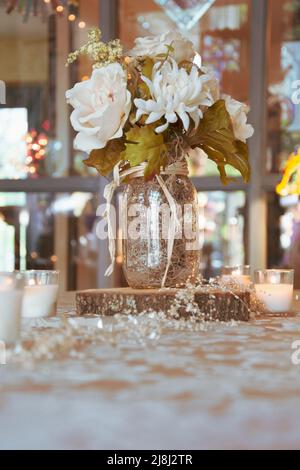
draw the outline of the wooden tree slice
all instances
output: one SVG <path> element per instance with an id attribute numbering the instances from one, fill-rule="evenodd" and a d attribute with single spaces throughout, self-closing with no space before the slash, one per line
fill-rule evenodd
<path id="1" fill-rule="evenodd" d="M 113 289 L 104 289 L 80 291 L 76 293 L 76 307 L 78 315 L 99 314 L 99 315 L 110 316 L 116 314 L 129 314 L 134 315 L 144 312 L 157 311 L 162 311 L 169 317 L 174 317 L 174 305 L 179 317 L 189 317 L 189 312 L 188 303 L 185 298 L 186 289 L 156 289 L 142 290 L 127 288 L 115 288 Z M 199 307 L 199 309 L 205 320 L 211 320 L 228 321 L 232 320 L 243 321 L 249 321 L 250 317 L 250 292 L 241 290 L 228 291 L 223 289 L 217 289 L 209 287 L 201 287 L 194 291 L 194 301 Z"/>

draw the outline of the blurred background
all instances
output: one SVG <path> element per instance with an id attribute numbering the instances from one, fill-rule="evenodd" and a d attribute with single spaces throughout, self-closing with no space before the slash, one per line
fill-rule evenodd
<path id="1" fill-rule="evenodd" d="M 79 63 L 65 68 L 67 54 L 85 42 L 88 28 L 99 24 L 105 41 L 118 36 L 129 50 L 135 38 L 177 29 L 192 40 L 202 56 L 203 62 L 213 68 L 222 85 L 222 91 L 251 106 L 250 121 L 256 131 L 249 147 L 253 171 L 251 184 L 247 185 L 232 171 L 235 182 L 225 187 L 221 185 L 215 163 L 204 160 L 194 171 L 194 182 L 198 191 L 201 210 L 201 228 L 205 233 L 201 265 L 205 277 L 217 275 L 223 265 L 250 263 L 254 267 L 292 267 L 296 269 L 296 287 L 300 288 L 300 207 L 298 194 L 279 197 L 274 190 L 288 156 L 300 146 L 300 106 L 292 99 L 300 74 L 300 0 L 116 0 L 24 1 L 22 8 L 13 7 L 17 2 L 0 0 L 0 91 L 6 83 L 6 103 L 0 104 L 0 271 L 16 269 L 59 269 L 61 273 L 61 287 L 68 290 L 125 285 L 121 267 L 121 243 L 118 244 L 117 268 L 112 278 L 105 278 L 104 273 L 109 262 L 107 244 L 96 237 L 96 208 L 102 201 L 103 189 L 107 181 L 82 164 L 84 155 L 73 148 L 73 134 L 69 122 L 70 109 L 65 102 L 65 91 L 78 81 L 88 79 L 91 64 L 81 58 Z M 28 15 L 27 6 L 34 3 L 38 16 Z"/>

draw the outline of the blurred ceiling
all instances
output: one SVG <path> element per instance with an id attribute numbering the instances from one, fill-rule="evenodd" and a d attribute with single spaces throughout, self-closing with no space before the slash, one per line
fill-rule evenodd
<path id="1" fill-rule="evenodd" d="M 14 37 L 47 38 L 47 23 L 43 23 L 39 17 L 31 17 L 30 22 L 24 23 L 22 17 L 19 13 L 15 12 L 8 14 L 5 11 L 3 4 L 0 3 L 0 37 Z"/>

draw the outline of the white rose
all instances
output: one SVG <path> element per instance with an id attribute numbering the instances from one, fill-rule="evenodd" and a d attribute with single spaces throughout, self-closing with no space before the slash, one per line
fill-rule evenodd
<path id="1" fill-rule="evenodd" d="M 76 84 L 74 87 L 66 92 L 67 102 L 73 106 L 74 110 L 71 115 L 71 123 L 74 129 L 78 133 L 75 139 L 74 146 L 78 149 L 87 152 L 97 149 L 104 148 L 109 140 L 121 137 L 123 134 L 123 128 L 129 114 L 131 107 L 131 95 L 127 88 L 127 79 L 126 74 L 120 64 L 114 63 L 104 67 L 94 70 L 90 79 Z"/>
<path id="2" fill-rule="evenodd" d="M 189 60 L 193 59 L 195 52 L 192 42 L 185 38 L 178 32 L 167 32 L 161 35 L 144 37 L 136 39 L 134 48 L 128 54 L 132 56 L 148 56 L 155 59 L 158 54 L 165 54 L 167 51 L 167 46 L 171 45 L 174 51 L 170 52 L 170 56 L 178 62 L 178 63 L 184 60 Z"/>
<path id="3" fill-rule="evenodd" d="M 209 92 L 212 98 L 214 103 L 220 99 L 220 85 L 219 81 L 216 77 L 213 72 L 205 67 L 201 67 L 201 72 L 205 74 L 206 78 L 205 85 L 205 87 Z"/>
<path id="4" fill-rule="evenodd" d="M 249 111 L 249 107 L 246 105 L 232 98 L 228 95 L 224 95 L 221 97 L 225 100 L 226 108 L 231 117 L 234 132 L 236 139 L 244 142 L 254 134 L 254 128 L 249 124 L 247 124 L 247 115 Z"/>

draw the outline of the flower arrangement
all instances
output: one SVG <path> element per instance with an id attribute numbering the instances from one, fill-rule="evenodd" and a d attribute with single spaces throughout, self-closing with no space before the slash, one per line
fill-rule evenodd
<path id="1" fill-rule="evenodd" d="M 176 32 L 169 32 L 159 36 L 136 39 L 134 48 L 125 55 L 120 40 L 113 40 L 106 44 L 101 41 L 101 31 L 95 28 L 90 31 L 87 44 L 69 55 L 68 64 L 72 63 L 82 54 L 88 55 L 93 61 L 93 69 L 90 79 L 79 83 L 66 92 L 67 101 L 74 109 L 71 115 L 71 123 L 76 132 L 75 147 L 90 154 L 84 163 L 97 169 L 100 174 L 106 176 L 112 172 L 116 165 L 122 170 L 142 165 L 145 180 L 150 181 L 170 164 L 177 160 L 188 158 L 189 150 L 200 148 L 217 165 L 222 181 L 226 184 L 228 180 L 225 166 L 230 165 L 240 172 L 245 181 L 249 181 L 250 169 L 248 157 L 247 139 L 253 135 L 253 127 L 247 123 L 248 107 L 226 95 L 221 95 L 219 83 L 210 71 L 201 64 L 200 55 L 195 62 L 196 53 L 192 43 Z"/>

